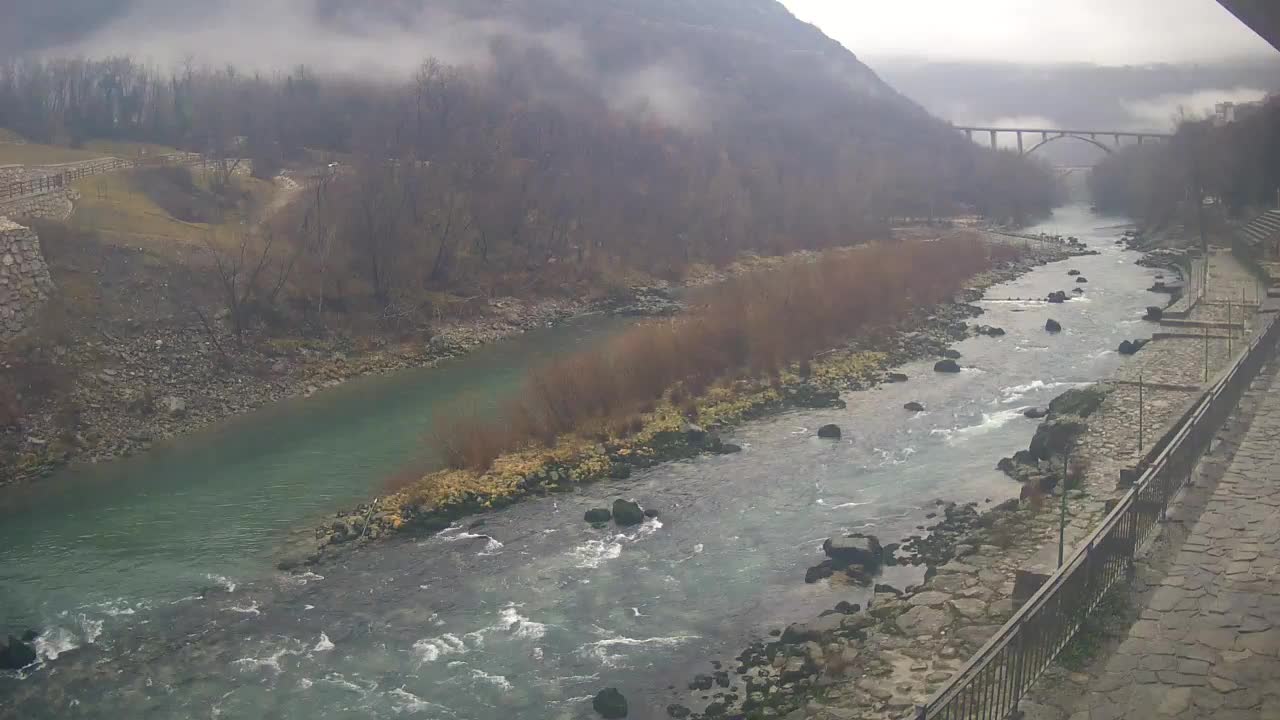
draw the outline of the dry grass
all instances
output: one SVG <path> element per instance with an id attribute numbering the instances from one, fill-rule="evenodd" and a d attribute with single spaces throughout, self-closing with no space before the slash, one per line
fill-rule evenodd
<path id="1" fill-rule="evenodd" d="M 75 149 L 63 146 L 28 143 L 18 143 L 6 142 L 0 144 L 0 165 L 51 165 L 78 162 L 98 159 L 109 156 L 107 153 L 84 149 Z"/>
<path id="2" fill-rule="evenodd" d="M 148 156 L 153 156 L 176 152 L 175 148 L 147 143 L 100 140 L 90 141 L 81 148 L 72 148 L 68 146 L 21 142 L 21 136 L 0 128 L 0 165 L 16 164 L 23 165 L 52 165 L 87 161 L 109 157 L 129 159 Z"/>
<path id="3" fill-rule="evenodd" d="M 768 378 L 858 335 L 896 323 L 913 308 L 934 304 L 952 297 L 970 277 L 1009 255 L 1009 248 L 990 248 L 971 235 L 938 242 L 879 243 L 776 264 L 699 292 L 690 311 L 679 318 L 636 326 L 589 350 L 567 356 L 530 373 L 518 395 L 500 406 L 496 417 L 469 411 L 440 417 L 433 443 L 437 455 L 453 468 L 484 471 L 502 454 L 532 447 L 547 447 L 566 434 L 624 437 L 639 415 L 665 396 L 676 407 L 693 408 L 692 399 L 703 395 L 715 382 L 739 377 Z"/>
<path id="4" fill-rule="evenodd" d="M 243 214 L 235 211 L 228 212 L 219 224 L 185 222 L 176 218 L 153 199 L 131 171 L 89 177 L 76 181 L 73 186 L 81 195 L 70 222 L 73 227 L 98 232 L 105 241 L 132 246 L 140 246 L 166 254 L 170 251 L 201 247 L 212 231 L 216 241 L 229 245 L 235 242 Z M 254 204 L 260 205 L 274 190 L 270 183 L 238 176 L 235 180 L 242 193 L 255 198 Z M 202 181 L 197 172 L 195 180 L 198 186 Z"/>

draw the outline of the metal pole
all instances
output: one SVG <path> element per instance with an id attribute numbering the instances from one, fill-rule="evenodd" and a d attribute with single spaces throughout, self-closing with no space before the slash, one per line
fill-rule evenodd
<path id="1" fill-rule="evenodd" d="M 1061 568 L 1064 562 L 1065 542 L 1065 535 L 1068 481 L 1068 467 L 1069 457 L 1068 453 L 1064 452 L 1063 465 L 1063 474 L 1061 486 L 1060 521 L 1060 526 L 1058 556 L 1058 567 Z"/>
<path id="2" fill-rule="evenodd" d="M 1139 390 L 1139 417 L 1138 440 L 1139 457 L 1141 458 L 1144 448 L 1144 385 L 1143 376 L 1140 372 L 1138 388 Z"/>
<path id="3" fill-rule="evenodd" d="M 1232 303 L 1228 300 L 1228 325 L 1227 332 L 1228 336 L 1227 340 L 1228 358 L 1229 360 L 1232 355 L 1232 343 L 1234 332 L 1232 321 Z"/>
<path id="4" fill-rule="evenodd" d="M 1209 329 L 1206 324 L 1204 328 L 1204 382 L 1207 383 L 1209 379 Z"/>

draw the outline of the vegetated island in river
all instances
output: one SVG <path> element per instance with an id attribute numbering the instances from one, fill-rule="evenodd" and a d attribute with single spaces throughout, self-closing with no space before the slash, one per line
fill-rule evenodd
<path id="1" fill-rule="evenodd" d="M 703 453 L 732 453 L 739 449 L 718 439 L 718 430 L 789 408 L 841 406 L 840 392 L 901 379 L 887 371 L 914 359 L 949 356 L 948 345 L 972 332 L 965 321 L 983 314 L 974 304 L 985 288 L 1013 278 L 1039 265 L 1090 252 L 1073 243 L 1038 243 L 1029 248 L 995 242 L 965 230 L 935 241 L 907 240 L 800 256 L 732 278 L 697 294 L 688 312 L 670 320 L 640 324 L 604 343 L 531 372 L 520 393 L 483 418 L 463 410 L 445 410 L 435 426 L 445 428 L 432 442 L 449 467 L 409 480 L 382 497 L 337 516 L 316 529 L 316 541 L 288 551 L 280 563 L 282 570 L 317 562 L 346 545 L 372 541 L 403 530 L 426 533 L 442 530 L 460 517 L 508 505 L 526 495 L 570 491 L 575 484 L 629 476 L 632 470 Z"/>

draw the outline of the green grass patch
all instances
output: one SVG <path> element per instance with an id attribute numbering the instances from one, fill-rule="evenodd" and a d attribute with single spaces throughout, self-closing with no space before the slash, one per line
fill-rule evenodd
<path id="1" fill-rule="evenodd" d="M 1070 671 L 1077 672 L 1084 670 L 1098 657 L 1109 640 L 1123 636 L 1136 618 L 1137 609 L 1134 605 L 1127 584 L 1118 584 L 1102 598 L 1099 604 L 1086 619 L 1073 638 L 1058 656 L 1057 662 Z"/>
<path id="2" fill-rule="evenodd" d="M 84 149 L 76 149 L 60 146 L 24 143 L 2 142 L 0 146 L 0 165 L 52 165 L 93 160 L 108 157 L 107 153 Z"/>

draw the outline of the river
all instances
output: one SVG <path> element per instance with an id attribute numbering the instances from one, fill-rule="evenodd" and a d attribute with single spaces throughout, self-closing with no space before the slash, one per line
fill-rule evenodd
<path id="1" fill-rule="evenodd" d="M 434 404 L 471 391 L 482 399 L 511 387 L 524 366 L 608 332 L 617 323 L 595 322 L 531 333 L 434 369 L 356 382 L 304 401 L 286 403 L 125 462 L 73 470 L 10 498 L 0 513 L 0 628 L 41 627 L 44 666 L 24 675 L 0 676 L 0 717 L 273 718 L 419 717 L 480 719 L 587 717 L 590 694 L 617 685 L 632 700 L 632 718 L 665 717 L 665 704 L 684 699 L 664 689 L 733 655 L 749 640 L 863 593 L 854 588 L 802 583 L 805 568 L 821 560 L 821 539 L 841 530 L 862 529 L 894 542 L 924 524 L 936 498 L 987 505 L 1017 496 L 1018 486 L 993 469 L 997 459 L 1027 445 L 1036 425 L 1021 415 L 1073 385 L 1108 377 L 1123 360 L 1114 350 L 1121 340 L 1149 336 L 1141 311 L 1163 299 L 1146 292 L 1156 272 L 1133 265 L 1138 255 L 1113 246 L 1119 220 L 1093 217 L 1084 206 L 1069 206 L 1034 230 L 1076 235 L 1103 253 L 1046 266 L 988 291 L 989 298 L 1036 297 L 1076 286 L 1065 270 L 1077 268 L 1089 279 L 1084 296 L 1064 305 L 987 300 L 981 323 L 1006 328 L 1007 336 L 958 342 L 963 373 L 936 376 L 927 361 L 905 367 L 911 381 L 847 395 L 848 409 L 793 412 L 744 425 L 726 439 L 743 446 L 743 453 L 673 463 L 475 518 L 484 525 L 361 550 L 305 576 L 289 576 L 271 570 L 272 551 L 291 529 L 376 492 L 378 483 L 418 450 Z M 582 512 L 622 496 L 659 510 L 660 517 L 628 532 L 591 529 Z M 814 428 L 831 421 L 843 427 L 846 439 L 836 443 L 815 439 Z M 898 569 L 886 581 L 906 585 L 915 571 Z M 1043 332 L 1048 316 L 1063 323 L 1059 336 Z M 901 408 L 908 400 L 924 403 L 928 412 L 911 414 Z"/>

